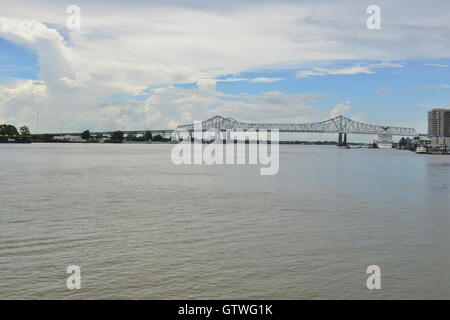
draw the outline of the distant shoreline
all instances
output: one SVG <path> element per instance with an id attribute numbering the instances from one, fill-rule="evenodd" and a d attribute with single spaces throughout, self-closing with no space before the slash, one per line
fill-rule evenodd
<path id="1" fill-rule="evenodd" d="M 111 142 L 95 142 L 69 141 L 53 140 L 49 141 L 41 140 L 33 140 L 32 143 L 39 143 L 62 144 L 173 144 L 180 143 L 177 141 L 157 141 L 149 142 L 133 141 Z M 279 141 L 278 144 L 289 145 L 326 145 L 335 146 L 338 144 L 333 141 L 311 141 L 313 142 L 307 141 Z M 372 144 L 364 143 L 359 143 L 348 143 L 348 145 L 361 146 L 369 146 Z M 244 141 L 239 141 L 236 143 L 247 143 Z"/>

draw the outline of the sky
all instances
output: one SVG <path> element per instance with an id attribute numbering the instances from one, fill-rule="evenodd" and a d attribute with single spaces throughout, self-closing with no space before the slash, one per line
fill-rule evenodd
<path id="1" fill-rule="evenodd" d="M 450 108 L 450 4 L 447 0 L 411 1 L 346 0 L 282 1 L 216 1 L 194 0 L 188 1 L 86 0 L 60 1 L 3 0 L 0 12 L 0 123 L 29 126 L 32 132 L 37 132 L 36 116 L 39 109 L 39 132 L 164 129 L 217 115 L 253 122 L 308 122 L 325 120 L 338 115 L 373 124 L 413 127 L 420 132 L 426 132 L 427 110 L 438 107 Z M 380 7 L 380 29 L 369 29 L 366 22 L 373 14 L 366 11 L 371 4 Z M 70 4 L 80 8 L 80 28 L 69 28 L 74 15 L 66 11 Z"/>

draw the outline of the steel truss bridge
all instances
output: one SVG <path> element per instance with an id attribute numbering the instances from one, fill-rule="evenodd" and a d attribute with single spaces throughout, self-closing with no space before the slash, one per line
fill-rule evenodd
<path id="1" fill-rule="evenodd" d="M 205 131 L 213 129 L 222 131 L 231 130 L 277 130 L 280 132 L 292 132 L 315 133 L 334 133 L 357 134 L 365 134 L 380 135 L 385 134 L 389 135 L 410 136 L 417 136 L 418 134 L 415 129 L 411 128 L 389 126 L 385 126 L 368 124 L 356 121 L 343 116 L 338 116 L 328 120 L 319 122 L 294 124 L 290 123 L 257 123 L 243 122 L 230 118 L 226 118 L 219 116 L 215 116 L 202 122 L 202 130 Z M 179 125 L 176 130 L 194 131 L 194 124 Z"/>
<path id="2" fill-rule="evenodd" d="M 311 123 L 262 123 L 244 122 L 236 120 L 232 118 L 226 118 L 219 116 L 215 116 L 200 123 L 202 131 L 214 130 L 223 131 L 235 131 L 266 130 L 264 131 L 277 130 L 280 132 L 317 133 L 335 133 L 339 134 L 339 138 L 338 145 L 346 145 L 347 138 L 347 134 L 364 134 L 392 136 L 394 135 L 401 136 L 418 136 L 416 130 L 412 128 L 389 126 L 376 125 L 368 124 L 356 121 L 343 116 L 338 116 L 328 120 Z M 166 138 L 168 135 L 172 137 L 182 131 L 187 131 L 191 137 L 194 130 L 194 124 L 179 125 L 175 130 L 165 129 L 167 130 L 145 130 L 121 131 L 125 134 L 143 134 L 149 131 L 154 135 L 159 134 Z M 104 131 L 102 132 L 91 132 L 92 136 L 98 133 L 111 135 L 112 131 Z M 81 133 L 57 133 L 49 135 L 78 135 Z"/>
<path id="3" fill-rule="evenodd" d="M 419 136 L 415 129 L 411 128 L 368 124 L 353 120 L 343 116 L 338 116 L 328 120 L 311 123 L 301 123 L 297 124 L 291 123 L 263 123 L 243 122 L 230 118 L 226 118 L 219 116 L 215 116 L 207 120 L 201 122 L 201 131 L 211 130 L 226 131 L 238 131 L 263 130 L 267 131 L 272 130 L 277 130 L 280 132 L 318 133 L 335 133 L 339 134 L 339 145 L 347 145 L 347 134 L 367 134 L 383 136 L 391 136 L 395 135 L 400 136 Z M 194 124 L 178 125 L 177 130 L 182 130 L 190 132 L 194 132 Z"/>

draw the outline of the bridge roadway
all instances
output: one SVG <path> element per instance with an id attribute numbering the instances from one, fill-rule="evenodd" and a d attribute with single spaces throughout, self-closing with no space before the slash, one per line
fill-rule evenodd
<path id="1" fill-rule="evenodd" d="M 392 137 L 393 135 L 408 136 L 417 136 L 418 134 L 415 129 L 411 128 L 368 124 L 353 120 L 343 116 L 338 116 L 331 119 L 319 122 L 294 124 L 295 123 L 257 123 L 243 122 L 230 118 L 226 118 L 219 116 L 215 116 L 200 123 L 183 125 L 178 126 L 177 131 L 187 131 L 192 138 L 192 132 L 196 130 L 198 125 L 200 130 L 205 131 L 209 130 L 228 131 L 228 130 L 235 131 L 262 131 L 277 130 L 280 132 L 319 133 L 333 133 L 338 134 L 338 146 L 347 146 L 347 134 L 366 134 L 377 135 L 380 137 Z"/>
<path id="2" fill-rule="evenodd" d="M 414 128 L 377 125 L 368 124 L 350 119 L 343 116 L 338 116 L 328 120 L 311 123 L 259 123 L 243 122 L 230 118 L 226 118 L 219 116 L 215 116 L 200 123 L 202 131 L 212 130 L 225 131 L 229 130 L 236 131 L 263 130 L 277 130 L 281 132 L 318 133 L 332 133 L 339 134 L 338 145 L 346 145 L 347 141 L 347 134 L 364 134 L 392 136 L 394 135 L 403 136 L 419 136 Z M 194 130 L 194 124 L 179 125 L 175 130 L 166 129 L 160 130 L 123 130 L 123 134 L 144 134 L 149 131 L 154 135 L 160 134 L 164 137 L 171 136 L 174 132 L 187 131 L 190 135 Z M 91 136 L 99 133 L 105 135 L 110 135 L 113 131 L 104 131 L 100 132 L 91 132 Z M 52 135 L 79 135 L 79 133 L 57 133 Z"/>
<path id="3" fill-rule="evenodd" d="M 325 133 L 358 134 L 365 134 L 380 135 L 384 134 L 389 135 L 412 136 L 417 136 L 418 134 L 415 129 L 403 127 L 387 126 L 367 124 L 347 118 L 343 116 L 339 116 L 325 121 L 310 123 L 302 123 L 298 124 L 292 123 L 257 123 L 243 122 L 230 118 L 226 118 L 219 116 L 215 116 L 201 123 L 203 132 L 211 129 L 220 131 L 233 130 L 277 130 L 281 132 Z M 179 125 L 177 130 L 194 131 L 194 124 Z"/>

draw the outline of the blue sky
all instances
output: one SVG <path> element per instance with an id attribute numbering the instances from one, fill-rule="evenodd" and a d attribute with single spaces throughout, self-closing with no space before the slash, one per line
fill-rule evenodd
<path id="1" fill-rule="evenodd" d="M 420 129 L 425 131 L 426 113 L 431 107 L 450 106 L 450 88 L 446 88 L 445 84 L 449 83 L 449 72 L 450 60 L 442 59 L 422 59 L 416 60 L 394 61 L 403 67 L 389 68 L 381 68 L 370 74 L 332 75 L 301 77 L 297 75 L 298 71 L 303 69 L 294 68 L 276 69 L 244 72 L 234 75 L 226 75 L 217 78 L 216 90 L 230 95 L 239 96 L 241 98 L 223 98 L 231 100 L 245 100 L 247 95 L 259 95 L 269 91 L 277 91 L 287 94 L 295 94 L 301 92 L 306 92 L 327 96 L 313 104 L 320 112 L 317 116 L 327 120 L 333 107 L 345 101 L 351 101 L 351 114 L 360 114 L 362 121 L 387 124 L 406 123 L 421 123 Z M 0 83 L 6 83 L 14 79 L 27 79 L 38 80 L 40 71 L 37 54 L 22 45 L 0 38 Z M 149 87 L 141 95 L 112 94 L 109 100 L 119 102 L 129 99 L 144 100 L 148 98 L 155 87 Z M 334 64 L 327 64 L 327 68 L 343 68 L 359 65 L 365 65 L 377 63 L 381 61 L 353 61 L 340 61 Z M 259 78 L 278 79 L 277 81 L 264 83 L 259 82 L 253 83 L 247 80 L 237 81 L 219 81 L 229 79 L 257 79 Z M 189 83 L 174 83 L 174 87 L 194 90 L 198 87 L 196 82 Z"/>
<path id="2" fill-rule="evenodd" d="M 25 47 L 6 40 L 0 37 L 0 83 L 6 82 L 12 79 L 38 79 L 39 70 L 38 59 L 36 53 L 25 48 Z"/>
<path id="3" fill-rule="evenodd" d="M 430 108 L 450 106 L 450 49 L 446 40 L 450 31 L 448 11 L 438 9 L 447 6 L 445 1 L 434 0 L 426 7 L 419 3 L 400 0 L 396 3 L 380 1 L 384 28 L 375 32 L 365 27 L 367 1 L 350 1 L 338 4 L 327 1 L 266 1 L 247 3 L 236 0 L 234 10 L 226 9 L 219 0 L 213 5 L 197 0 L 189 4 L 174 2 L 168 5 L 162 1 L 131 1 L 127 7 L 117 2 L 79 0 L 84 24 L 80 30 L 68 30 L 65 23 L 68 16 L 63 5 L 51 0 L 43 0 L 40 7 L 27 0 L 7 1 L 4 17 L 0 14 L 0 98 L 0 121 L 34 127 L 36 110 L 40 110 L 43 131 L 78 130 L 172 128 L 181 123 L 204 119 L 217 114 L 242 120 L 295 122 L 318 121 L 340 114 L 368 123 L 411 126 L 422 132 L 426 131 L 426 114 Z"/>
<path id="4" fill-rule="evenodd" d="M 442 84 L 449 83 L 449 69 L 443 67 L 448 61 L 423 60 L 417 61 L 400 61 L 404 68 L 389 68 L 377 70 L 375 74 L 331 75 L 300 78 L 296 76 L 296 70 L 279 70 L 270 72 L 246 73 L 239 75 L 245 78 L 270 77 L 274 78 L 279 77 L 286 80 L 269 83 L 223 82 L 218 84 L 218 90 L 226 93 L 243 95 L 248 94 L 259 94 L 266 91 L 277 90 L 289 94 L 300 92 L 306 92 L 329 95 L 328 97 L 314 104 L 323 112 L 325 118 L 329 113 L 331 108 L 340 102 L 348 100 L 352 102 L 352 113 L 366 112 L 370 114 L 365 121 L 386 122 L 399 119 L 403 122 L 425 121 L 427 107 L 450 104 L 450 90 L 445 88 L 424 88 L 435 83 Z M 359 63 L 369 64 L 373 62 L 347 61 L 330 67 L 342 67 L 355 65 Z M 441 64 L 441 67 L 432 66 L 428 64 Z"/>

